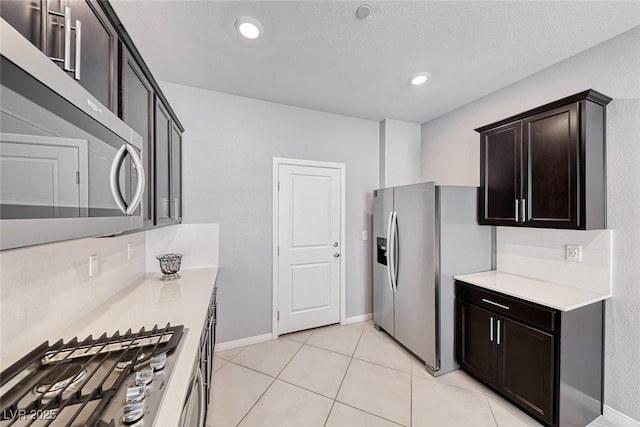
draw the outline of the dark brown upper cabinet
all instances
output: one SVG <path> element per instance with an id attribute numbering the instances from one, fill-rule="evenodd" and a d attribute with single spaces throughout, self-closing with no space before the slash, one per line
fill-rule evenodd
<path id="1" fill-rule="evenodd" d="M 1 13 L 3 18 L 46 55 L 61 67 L 69 76 L 77 81 L 102 104 L 111 110 L 116 112 L 117 78 L 116 66 L 114 60 L 118 39 L 117 32 L 98 2 L 94 0 L 54 0 L 28 1 L 10 0 L 2 2 Z"/>
<path id="2" fill-rule="evenodd" d="M 174 122 L 166 106 L 156 97 L 155 114 L 154 175 L 155 179 L 155 226 L 167 225 L 182 222 L 182 131 L 178 124 Z"/>
<path id="3" fill-rule="evenodd" d="M 10 24 L 24 37 L 39 49 L 42 47 L 42 25 L 41 0 L 5 0 L 1 2 L 0 10 L 0 14 L 4 20 Z"/>
<path id="4" fill-rule="evenodd" d="M 0 15 L 28 40 L 89 92 L 99 102 L 114 112 L 143 138 L 142 156 L 146 175 L 145 190 L 142 206 L 145 229 L 182 222 L 183 213 L 182 186 L 182 133 L 184 129 L 138 50 L 108 1 L 104 0 L 1 0 Z"/>
<path id="5" fill-rule="evenodd" d="M 171 163 L 170 167 L 171 177 L 171 189 L 172 211 L 172 222 L 182 222 L 182 135 L 178 126 L 174 123 L 172 123 L 171 140 Z"/>
<path id="6" fill-rule="evenodd" d="M 479 210 L 479 223 L 487 225 L 518 226 L 588 230 L 606 228 L 605 124 L 606 120 L 605 107 L 612 99 L 591 89 L 483 127 L 476 129 L 481 135 L 480 153 L 481 163 Z"/>
<path id="7" fill-rule="evenodd" d="M 155 225 L 169 225 L 172 221 L 171 184 L 171 173 L 170 169 L 171 161 L 171 134 L 172 130 L 171 117 L 166 109 L 160 101 L 156 99 L 155 114 L 155 150 L 154 157 L 155 161 L 154 165 L 155 175 Z"/>
<path id="8" fill-rule="evenodd" d="M 63 0 L 61 12 L 67 6 L 71 13 L 71 24 L 75 30 L 71 32 L 74 39 L 71 44 L 71 61 L 73 71 L 68 73 L 99 101 L 108 108 L 115 112 L 117 107 L 116 99 L 118 83 L 117 76 L 116 52 L 118 39 L 116 31 L 97 2 L 92 0 Z M 76 26 L 80 23 L 80 31 Z M 76 50 L 80 45 L 80 53 Z"/>
<path id="9" fill-rule="evenodd" d="M 144 198 L 142 204 L 145 229 L 154 225 L 154 143 L 154 93 L 153 88 L 128 49 L 121 43 L 120 48 L 119 63 L 120 70 L 119 117 L 143 138 L 143 160 L 146 177 Z"/>

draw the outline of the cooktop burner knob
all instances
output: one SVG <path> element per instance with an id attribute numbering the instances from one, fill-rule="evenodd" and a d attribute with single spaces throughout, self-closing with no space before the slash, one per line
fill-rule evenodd
<path id="1" fill-rule="evenodd" d="M 124 406 L 124 411 L 123 422 L 126 424 L 130 424 L 134 423 L 138 421 L 143 417 L 144 413 L 144 402 L 134 403 L 128 404 Z"/>
<path id="2" fill-rule="evenodd" d="M 150 362 L 150 367 L 154 369 L 154 371 L 162 370 L 165 367 L 167 358 L 166 353 L 161 353 L 161 354 L 151 357 Z"/>
<path id="3" fill-rule="evenodd" d="M 137 387 L 128 387 L 126 392 L 125 403 L 135 403 L 143 401 L 145 397 L 145 386 L 139 386 Z"/>
<path id="4" fill-rule="evenodd" d="M 138 386 L 145 386 L 152 382 L 154 377 L 154 370 L 151 368 L 146 368 L 135 372 L 135 384 Z"/>

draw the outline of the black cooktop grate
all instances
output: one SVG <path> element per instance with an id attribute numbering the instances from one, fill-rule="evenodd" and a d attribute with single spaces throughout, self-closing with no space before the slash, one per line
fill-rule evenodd
<path id="1" fill-rule="evenodd" d="M 25 375 L 2 396 L 2 410 L 0 420 L 10 421 L 2 426 L 11 426 L 29 414 L 53 412 L 57 415 L 43 425 L 50 426 L 64 411 L 65 425 L 70 426 L 80 423 L 86 426 L 108 426 L 98 419 L 113 396 L 136 367 L 148 361 L 151 357 L 174 350 L 177 346 L 183 333 L 183 326 L 172 326 L 168 323 L 163 329 L 155 325 L 149 332 L 143 328 L 135 333 L 130 329 L 123 335 L 117 332 L 110 336 L 105 333 L 96 340 L 91 336 L 79 342 L 76 337 L 66 344 L 61 340 L 50 346 L 47 341 L 0 374 L 0 388 L 21 374 Z M 36 422 L 37 416 L 31 421 L 25 425 L 31 425 Z"/>

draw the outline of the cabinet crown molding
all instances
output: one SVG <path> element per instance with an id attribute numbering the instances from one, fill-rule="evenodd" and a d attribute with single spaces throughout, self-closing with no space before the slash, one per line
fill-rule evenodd
<path id="1" fill-rule="evenodd" d="M 593 89 L 589 89 L 575 94 L 526 111 L 478 128 L 474 129 L 475 131 L 480 133 L 530 116 L 571 103 L 584 100 L 588 100 L 596 103 L 600 105 L 605 106 L 613 99 Z"/>

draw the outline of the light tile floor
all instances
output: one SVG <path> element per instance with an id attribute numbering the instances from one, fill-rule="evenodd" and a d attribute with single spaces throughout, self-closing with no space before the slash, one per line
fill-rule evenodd
<path id="1" fill-rule="evenodd" d="M 416 359 L 383 332 L 376 331 L 370 321 L 345 326 L 335 325 L 282 336 L 277 340 L 215 353 L 214 363 L 213 395 L 207 423 L 211 427 L 246 426 L 284 427 L 338 427 L 446 426 L 528 427 L 541 425 L 461 371 L 456 371 L 434 379 Z"/>

